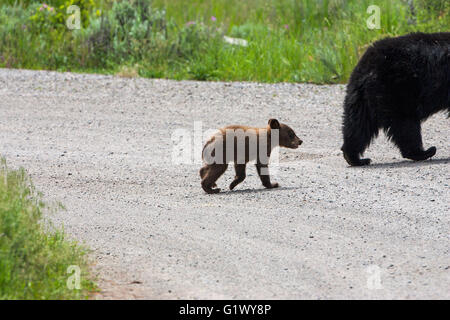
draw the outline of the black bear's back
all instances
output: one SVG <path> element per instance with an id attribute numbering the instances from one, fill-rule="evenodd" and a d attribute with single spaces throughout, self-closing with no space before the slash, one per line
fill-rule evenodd
<path id="1" fill-rule="evenodd" d="M 415 33 L 399 37 L 383 39 L 375 42 L 366 51 L 352 73 L 347 89 L 346 108 L 357 107 L 352 105 L 352 101 L 365 101 L 362 107 L 366 107 L 382 121 L 392 117 L 411 117 L 423 119 L 436 112 L 450 107 L 450 33 L 439 33 L 431 34 Z"/>

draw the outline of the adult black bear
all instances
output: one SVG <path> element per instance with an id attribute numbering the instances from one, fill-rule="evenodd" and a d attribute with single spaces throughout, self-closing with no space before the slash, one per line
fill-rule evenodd
<path id="1" fill-rule="evenodd" d="M 416 33 L 394 38 L 389 38 L 378 41 L 368 48 L 351 75 L 344 104 L 343 134 L 344 142 L 342 149 L 346 161 L 353 166 L 370 165 L 370 159 L 364 159 L 360 158 L 373 139 L 378 135 L 379 129 L 384 129 L 387 135 L 399 148 L 403 157 L 418 161 L 427 159 L 435 155 L 436 151 L 435 147 L 424 150 L 422 142 L 421 129 L 421 122 L 436 112 L 446 110 L 450 113 L 450 33 L 437 33 L 431 34 Z"/>

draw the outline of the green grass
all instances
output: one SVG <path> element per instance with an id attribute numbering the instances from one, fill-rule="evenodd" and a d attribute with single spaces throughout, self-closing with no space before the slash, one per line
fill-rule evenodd
<path id="1" fill-rule="evenodd" d="M 85 14 L 82 30 L 70 31 L 56 18 L 37 14 L 39 5 L 25 0 L 15 2 L 11 0 L 0 7 L 0 67 L 81 71 L 179 79 L 283 82 L 343 83 L 347 81 L 352 70 L 369 44 L 380 38 L 420 31 L 425 32 L 449 31 L 450 19 L 450 1 L 444 0 L 248 0 L 170 0 L 94 1 L 70 0 L 84 3 L 89 14 Z M 381 11 L 380 29 L 369 30 L 366 22 L 370 15 L 366 9 L 371 5 L 378 5 Z M 222 39 L 223 35 L 247 39 L 248 47 L 226 44 Z M 62 0 L 47 0 L 51 4 L 58 5 L 70 2 Z"/>
<path id="2" fill-rule="evenodd" d="M 36 191 L 24 170 L 11 170 L 6 167 L 5 161 L 1 158 L 0 163 L 0 299 L 80 299 L 87 298 L 89 293 L 95 288 L 88 272 L 88 263 L 86 255 L 86 250 L 74 242 L 66 239 L 62 230 L 56 229 L 43 219 L 43 214 L 54 210 L 42 201 L 41 195 Z M 70 289 L 67 284 L 68 279 L 72 285 L 74 278 L 68 278 L 74 274 L 68 266 L 77 266 L 81 269 L 80 280 L 80 289 Z"/>

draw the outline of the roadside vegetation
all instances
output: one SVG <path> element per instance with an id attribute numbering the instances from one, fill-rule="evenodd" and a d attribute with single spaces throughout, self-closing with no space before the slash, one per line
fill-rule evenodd
<path id="1" fill-rule="evenodd" d="M 0 67 L 59 70 L 66 71 L 107 73 L 120 75 L 179 79 L 281 82 L 343 83 L 347 81 L 351 71 L 369 44 L 377 39 L 418 31 L 427 32 L 450 31 L 450 1 L 446 0 L 203 0 L 141 0 L 119 1 L 97 0 L 49 0 L 43 1 L 21 0 L 3 0 L 0 6 Z M 70 30 L 65 24 L 70 15 L 67 10 L 70 5 L 78 5 L 81 10 L 81 29 Z M 367 21 L 375 12 L 367 12 L 371 4 L 380 7 L 380 28 L 368 29 Z M 230 44 L 224 41 L 224 36 L 245 39 L 249 45 Z"/>
<path id="2" fill-rule="evenodd" d="M 49 222 L 43 217 L 43 213 L 49 213 L 56 209 L 44 203 L 40 195 L 33 186 L 30 179 L 23 169 L 17 170 L 8 169 L 4 160 L 0 158 L 0 299 L 85 299 L 95 288 L 88 271 L 88 262 L 85 249 L 74 242 L 66 239 L 62 230 L 51 226 Z M 78 283 L 76 272 L 80 271 Z"/>

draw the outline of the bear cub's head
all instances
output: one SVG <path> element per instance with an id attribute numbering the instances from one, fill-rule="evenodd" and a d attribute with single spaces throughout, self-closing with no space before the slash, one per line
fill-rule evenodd
<path id="1" fill-rule="evenodd" d="M 279 122 L 277 119 L 269 119 L 268 123 L 268 127 L 272 130 L 279 130 L 279 146 L 293 149 L 297 149 L 303 142 L 295 133 L 292 128 L 289 127 L 289 126 Z"/>

